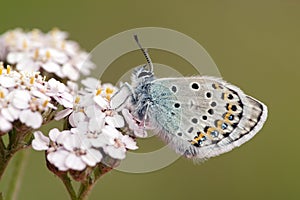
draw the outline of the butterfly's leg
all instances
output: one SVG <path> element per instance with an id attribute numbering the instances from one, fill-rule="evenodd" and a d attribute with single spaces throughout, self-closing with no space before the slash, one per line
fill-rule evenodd
<path id="1" fill-rule="evenodd" d="M 110 104 L 111 109 L 115 110 L 119 109 L 126 104 L 127 100 L 132 96 L 132 98 L 135 98 L 134 93 L 132 88 L 128 83 L 124 83 L 118 91 L 111 97 Z"/>
<path id="2" fill-rule="evenodd" d="M 151 104 L 150 101 L 147 101 L 146 103 L 147 105 L 144 118 L 143 121 L 143 125 L 145 127 L 143 127 L 145 131 L 146 121 L 148 118 L 148 113 L 150 105 Z"/>

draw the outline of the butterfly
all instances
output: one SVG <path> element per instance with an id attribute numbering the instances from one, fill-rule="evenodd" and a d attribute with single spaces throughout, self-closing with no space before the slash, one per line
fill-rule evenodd
<path id="1" fill-rule="evenodd" d="M 201 161 L 227 152 L 241 145 L 251 139 L 262 127 L 267 117 L 267 109 L 266 105 L 252 97 L 247 95 L 239 88 L 225 81 L 220 78 L 205 76 L 162 78 L 156 79 L 154 75 L 152 62 L 147 50 L 143 48 L 139 42 L 138 38 L 135 34 L 134 38 L 142 51 L 147 61 L 147 65 L 142 66 L 135 69 L 132 75 L 132 84 L 126 83 L 112 97 L 110 103 L 112 109 L 119 110 L 125 106 L 129 107 L 132 115 L 136 120 L 148 124 L 155 133 L 172 146 L 177 153 L 186 157 Z"/>

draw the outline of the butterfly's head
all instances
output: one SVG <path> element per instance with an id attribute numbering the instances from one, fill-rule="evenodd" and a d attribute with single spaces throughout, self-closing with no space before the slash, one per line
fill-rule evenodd
<path id="1" fill-rule="evenodd" d="M 147 65 L 143 65 L 145 66 L 138 67 L 135 69 L 132 75 L 132 80 L 133 84 L 135 83 L 148 82 L 152 81 L 154 79 L 154 75 L 153 71 L 148 69 Z"/>

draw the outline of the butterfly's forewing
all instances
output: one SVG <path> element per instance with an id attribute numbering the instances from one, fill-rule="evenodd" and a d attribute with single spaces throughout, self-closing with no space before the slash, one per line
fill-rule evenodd
<path id="1" fill-rule="evenodd" d="M 178 152 L 188 157 L 203 159 L 209 158 L 231 150 L 235 147 L 239 146 L 254 136 L 261 128 L 267 117 L 267 109 L 265 105 L 255 99 L 244 94 L 239 88 L 227 83 L 221 79 L 210 77 L 192 77 L 188 78 L 170 78 L 158 79 L 153 82 L 150 93 L 154 95 L 153 107 L 149 108 L 149 118 L 152 118 L 152 123 L 156 125 L 156 129 L 159 133 L 161 137 L 171 143 Z"/>

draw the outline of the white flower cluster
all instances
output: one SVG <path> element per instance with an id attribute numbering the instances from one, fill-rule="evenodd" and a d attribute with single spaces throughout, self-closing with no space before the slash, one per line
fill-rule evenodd
<path id="1" fill-rule="evenodd" d="M 20 29 L 14 29 L 16 30 L 9 31 L 0 36 L 0 60 L 4 61 L 12 65 L 16 65 L 16 69 L 20 71 L 28 71 L 26 72 L 40 71 L 43 75 L 48 74 L 54 74 L 62 79 L 66 78 L 73 81 L 78 80 L 81 74 L 88 75 L 95 66 L 90 60 L 89 56 L 86 52 L 82 51 L 77 43 L 73 41 L 67 40 L 68 34 L 57 29 L 52 30 L 48 33 L 42 33 L 40 30 L 36 29 L 29 32 L 25 32 Z"/>
<path id="2" fill-rule="evenodd" d="M 69 130 L 60 131 L 57 129 L 52 129 L 49 134 L 49 138 L 45 136 L 39 131 L 34 133 L 35 138 L 32 143 L 33 148 L 36 150 L 47 150 L 47 160 L 61 171 L 66 171 L 70 169 L 79 171 L 83 170 L 88 166 L 92 167 L 107 158 L 117 160 L 121 160 L 125 158 L 127 149 L 134 150 L 138 148 L 135 141 L 128 135 L 124 135 L 117 129 L 125 126 L 124 118 L 114 111 L 109 109 L 109 104 L 110 98 L 117 89 L 110 84 L 105 84 L 101 85 L 99 81 L 93 78 L 88 78 L 82 81 L 84 89 L 79 90 L 73 106 L 72 108 L 67 108 L 56 114 L 56 119 L 61 119 L 68 116 L 69 124 L 73 127 Z"/>
<path id="3" fill-rule="evenodd" d="M 9 65 L 4 69 L 3 63 L 0 63 L 0 136 L 11 130 L 16 123 L 20 127 L 19 121 L 20 122 L 28 127 L 35 129 L 39 128 L 43 123 L 48 120 L 49 111 L 52 111 L 56 109 L 57 104 L 61 104 L 65 107 L 73 106 L 73 97 L 69 93 L 69 89 L 62 83 L 53 79 L 47 81 L 37 73 L 18 72 L 11 69 Z"/>

